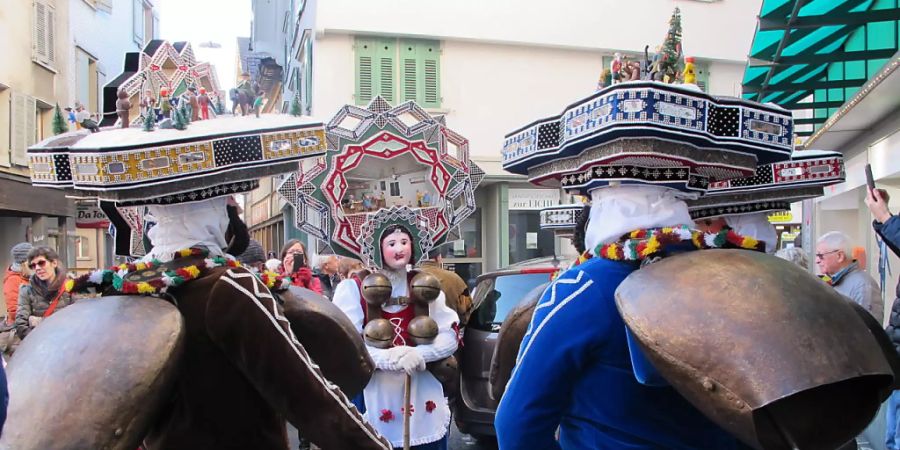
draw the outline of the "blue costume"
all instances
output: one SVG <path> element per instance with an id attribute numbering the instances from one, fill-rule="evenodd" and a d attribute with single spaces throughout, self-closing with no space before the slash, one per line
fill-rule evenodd
<path id="1" fill-rule="evenodd" d="M 671 387 L 652 387 L 638 383 L 633 369 L 626 337 L 626 327 L 615 305 L 614 292 L 618 286 L 638 265 L 633 262 L 621 262 L 595 258 L 567 270 L 546 290 L 537 306 L 528 331 L 521 345 L 517 364 L 494 420 L 501 449 L 730 449 L 743 448 L 736 440 L 706 418 Z M 559 425 L 559 443 L 554 437 Z"/>

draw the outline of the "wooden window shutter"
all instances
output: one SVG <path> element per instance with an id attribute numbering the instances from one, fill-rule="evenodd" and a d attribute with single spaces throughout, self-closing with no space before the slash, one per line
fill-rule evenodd
<path id="1" fill-rule="evenodd" d="M 400 101 L 415 101 L 421 106 L 427 108 L 439 108 L 441 103 L 440 92 L 440 43 L 436 41 L 414 40 L 400 40 Z"/>
<path id="2" fill-rule="evenodd" d="M 440 85 L 440 43 L 437 41 L 422 41 L 418 47 L 419 58 L 421 65 L 421 79 L 422 93 L 419 102 L 422 107 L 429 108 L 438 108 L 441 106 Z"/>
<path id="3" fill-rule="evenodd" d="M 55 11 L 54 7 L 50 5 L 46 5 L 46 34 L 47 56 L 47 62 L 52 65 L 55 61 Z"/>
<path id="4" fill-rule="evenodd" d="M 419 77 L 421 63 L 418 57 L 418 45 L 417 41 L 411 40 L 399 40 L 400 86 L 400 102 L 413 101 L 419 101 L 419 96 L 421 91 Z"/>
<path id="5" fill-rule="evenodd" d="M 17 165 L 26 166 L 28 162 L 26 150 L 28 146 L 33 145 L 36 138 L 35 104 L 34 99 L 26 95 L 16 92 L 11 92 L 11 128 L 10 132 L 11 140 L 11 162 Z"/>
<path id="6" fill-rule="evenodd" d="M 356 73 L 356 87 L 355 91 L 356 103 L 359 105 L 365 105 L 369 103 L 374 96 L 374 84 L 375 78 L 374 74 L 375 58 L 375 41 L 371 39 L 367 39 L 357 38 L 355 43 Z"/>
<path id="7" fill-rule="evenodd" d="M 46 62 L 47 57 L 46 26 L 46 5 L 40 1 L 33 2 L 33 46 L 32 59 L 41 62 Z"/>
<path id="8" fill-rule="evenodd" d="M 396 85 L 396 70 L 395 66 L 396 54 L 396 41 L 393 39 L 379 39 L 377 50 L 377 84 L 378 94 L 390 103 L 394 103 L 398 97 L 395 95 Z"/>

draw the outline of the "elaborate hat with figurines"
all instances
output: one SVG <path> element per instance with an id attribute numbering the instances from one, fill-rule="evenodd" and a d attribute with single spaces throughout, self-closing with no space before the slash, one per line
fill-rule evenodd
<path id="1" fill-rule="evenodd" d="M 72 189 L 77 197 L 98 199 L 102 208 L 117 229 L 117 255 L 140 255 L 141 230 L 144 226 L 140 206 L 188 203 L 249 191 L 258 187 L 258 178 L 289 172 L 295 169 L 300 159 L 324 154 L 325 144 L 323 124 L 309 118 L 280 115 L 264 115 L 259 118 L 231 117 L 193 122 L 185 130 L 159 129 L 150 132 L 137 128 L 108 128 L 97 133 L 73 132 L 49 138 L 28 149 L 32 185 Z"/>
<path id="2" fill-rule="evenodd" d="M 581 203 L 573 203 L 543 208 L 540 212 L 540 229 L 545 230 L 552 230 L 555 235 L 563 237 L 572 237 L 579 220 L 585 212 L 585 204 Z"/>
<path id="3" fill-rule="evenodd" d="M 535 184 L 562 187 L 568 191 L 581 193 L 616 182 L 660 185 L 687 192 L 703 193 L 711 181 L 752 176 L 757 164 L 766 164 L 789 159 L 792 150 L 793 122 L 790 112 L 778 107 L 732 98 L 720 98 L 705 94 L 692 85 L 675 85 L 649 81 L 633 81 L 612 85 L 567 106 L 561 115 L 536 121 L 507 135 L 503 151 L 503 168 L 511 172 L 526 175 Z"/>
<path id="4" fill-rule="evenodd" d="M 382 267 L 380 240 L 385 229 L 394 224 L 402 225 L 414 236 L 414 262 L 455 233 L 462 221 L 476 210 L 474 191 L 485 173 L 469 159 L 468 140 L 446 126 L 443 116 L 433 117 L 412 101 L 394 107 L 378 96 L 365 108 L 348 105 L 342 107 L 326 126 L 327 154 L 301 165 L 301 170 L 285 178 L 278 191 L 295 209 L 296 226 L 338 253 L 359 258 L 369 266 Z"/>
<path id="5" fill-rule="evenodd" d="M 790 210 L 790 203 L 822 196 L 824 187 L 843 182 L 845 177 L 843 155 L 838 152 L 811 150 L 797 150 L 792 155 L 791 160 L 758 166 L 755 176 L 711 183 L 706 194 L 699 199 L 687 201 L 692 218 L 696 219 L 764 212 Z"/>

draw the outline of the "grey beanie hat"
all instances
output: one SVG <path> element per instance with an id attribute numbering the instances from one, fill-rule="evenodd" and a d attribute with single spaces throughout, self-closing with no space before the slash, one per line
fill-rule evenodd
<path id="1" fill-rule="evenodd" d="M 22 242 L 12 247 L 11 251 L 11 255 L 13 262 L 10 268 L 15 271 L 21 271 L 21 264 L 25 262 L 27 258 L 28 253 L 32 250 L 32 245 L 27 242 Z"/>
<path id="2" fill-rule="evenodd" d="M 247 249 L 241 254 L 236 257 L 243 264 L 251 264 L 263 262 L 265 261 L 265 253 L 260 243 L 255 240 L 250 240 Z"/>

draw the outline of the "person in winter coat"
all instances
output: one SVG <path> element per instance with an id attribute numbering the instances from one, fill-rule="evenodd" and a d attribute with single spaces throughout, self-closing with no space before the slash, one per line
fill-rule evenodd
<path id="1" fill-rule="evenodd" d="M 818 239 L 816 246 L 816 264 L 825 281 L 833 287 L 838 292 L 869 311 L 879 322 L 883 324 L 883 301 L 878 284 L 872 277 L 859 268 L 858 262 L 852 259 L 852 247 L 848 236 L 840 232 L 834 231 L 825 234 Z"/>
<path id="2" fill-rule="evenodd" d="M 31 243 L 23 242 L 12 247 L 11 252 L 12 264 L 8 267 L 4 277 L 3 293 L 6 304 L 6 318 L 0 329 L 0 350 L 7 358 L 11 356 L 21 341 L 15 331 L 15 320 L 20 288 L 28 284 L 30 275 L 26 263 L 27 256 L 32 247 Z"/>
<path id="3" fill-rule="evenodd" d="M 900 256 L 900 219 L 892 214 L 888 207 L 889 197 L 884 190 L 867 190 L 866 203 L 873 217 L 873 227 L 876 232 L 895 255 Z M 885 446 L 886 450 L 900 450 L 900 391 L 895 391 L 888 400 Z M 890 316 L 886 331 L 896 349 L 900 354 L 900 282 L 895 290 L 895 299 L 892 305 Z"/>
<path id="4" fill-rule="evenodd" d="M 29 285 L 25 285 L 20 289 L 15 322 L 16 332 L 19 338 L 23 339 L 45 318 L 74 302 L 74 298 L 69 293 L 65 292 L 65 272 L 59 263 L 59 256 L 56 251 L 48 247 L 40 246 L 32 249 L 27 256 L 27 265 L 34 273 L 31 278 Z"/>
<path id="5" fill-rule="evenodd" d="M 22 242 L 12 247 L 11 252 L 12 264 L 8 267 L 4 277 L 3 292 L 6 305 L 7 316 L 6 317 L 6 325 L 10 326 L 14 324 L 20 287 L 28 283 L 28 271 L 25 263 L 28 254 L 32 249 L 32 245 L 26 242 Z"/>
<path id="6" fill-rule="evenodd" d="M 309 257 L 302 242 L 296 239 L 292 239 L 287 242 L 283 248 L 281 254 L 281 273 L 290 277 L 293 285 L 309 289 L 317 293 L 322 294 L 323 292 L 321 284 L 318 278 L 314 277 L 312 271 L 309 266 Z"/>

